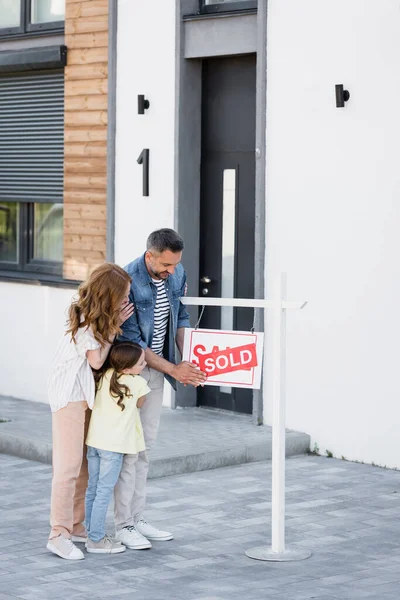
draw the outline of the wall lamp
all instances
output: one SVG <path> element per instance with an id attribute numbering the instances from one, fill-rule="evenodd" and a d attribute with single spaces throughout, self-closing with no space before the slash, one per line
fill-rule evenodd
<path id="1" fill-rule="evenodd" d="M 150 104 L 149 100 L 146 99 L 144 95 L 138 95 L 138 114 L 144 114 L 146 109 L 150 108 Z"/>
<path id="2" fill-rule="evenodd" d="M 344 90 L 344 88 L 343 84 L 338 84 L 335 86 L 336 98 L 336 107 L 340 108 L 345 106 L 345 102 L 347 102 L 350 98 L 350 93 L 348 90 Z"/>

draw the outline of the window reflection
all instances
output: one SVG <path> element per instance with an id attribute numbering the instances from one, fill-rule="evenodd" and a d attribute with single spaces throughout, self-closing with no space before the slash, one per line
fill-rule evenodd
<path id="1" fill-rule="evenodd" d="M 31 17 L 31 23 L 35 24 L 44 23 L 49 23 L 57 21 L 63 21 L 65 18 L 65 0 L 32 0 Z"/>
<path id="2" fill-rule="evenodd" d="M 0 0 L 0 29 L 3 28 L 19 27 L 21 19 L 21 0 Z"/>
<path id="3" fill-rule="evenodd" d="M 0 202 L 0 262 L 15 263 L 19 260 L 18 250 L 19 244 L 19 221 L 20 215 L 18 203 L 8 202 Z"/>
<path id="4" fill-rule="evenodd" d="M 57 261 L 62 262 L 63 258 L 63 204 L 34 204 L 34 245 L 33 260 Z"/>

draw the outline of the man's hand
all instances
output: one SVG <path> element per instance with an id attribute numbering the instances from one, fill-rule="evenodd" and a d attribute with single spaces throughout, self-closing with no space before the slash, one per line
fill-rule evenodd
<path id="1" fill-rule="evenodd" d="M 206 374 L 200 370 L 197 366 L 187 361 L 184 361 L 179 364 L 175 366 L 171 373 L 172 377 L 173 377 L 179 382 L 185 385 L 189 384 L 197 387 L 205 383 L 206 379 Z"/>

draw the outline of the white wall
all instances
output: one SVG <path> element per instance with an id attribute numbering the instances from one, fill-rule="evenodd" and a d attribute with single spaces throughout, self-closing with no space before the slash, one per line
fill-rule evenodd
<path id="1" fill-rule="evenodd" d="M 400 178 L 399 174 L 400 104 L 400 10 L 398 1 L 349 0 L 269 0 L 268 14 L 267 171 L 267 287 L 269 291 L 276 273 L 282 270 L 288 273 L 288 298 L 296 300 L 309 299 L 308 308 L 288 315 L 288 427 L 309 432 L 323 453 L 328 448 L 336 456 L 400 468 L 400 379 L 399 375 L 400 303 Z M 342 82 L 352 95 L 345 108 L 336 109 L 334 85 Z M 270 421 L 270 406 L 267 397 L 265 409 Z M 273 367 L 268 359 L 268 375 Z"/>
<path id="2" fill-rule="evenodd" d="M 116 195 L 115 218 L 115 262 L 125 265 L 144 252 L 147 237 L 151 231 L 163 227 L 174 227 L 174 193 L 175 179 L 174 175 L 175 105 L 175 0 L 157 0 L 139 3 L 131 0 L 118 0 L 117 60 L 117 112 L 116 135 Z M 143 167 L 136 162 L 143 148 L 150 149 L 149 197 L 142 197 L 142 179 Z M 150 101 L 150 107 L 143 116 L 137 113 L 137 97 L 141 93 Z M 166 385 L 163 404 L 171 406 L 171 387 Z"/>
<path id="3" fill-rule="evenodd" d="M 66 320 L 66 312 L 75 290 L 14 283 L 0 283 L 1 342 L 0 347 L 0 394 L 28 400 L 47 402 L 46 382 L 57 345 L 64 331 Z"/>
<path id="4" fill-rule="evenodd" d="M 174 147 L 175 123 L 175 0 L 159 0 L 138 3 L 131 0 L 119 0 L 118 8 L 117 57 L 117 122 L 116 145 L 116 212 L 115 235 L 115 260 L 123 266 L 144 252 L 147 235 L 157 228 L 174 226 Z M 143 148 L 150 148 L 150 197 L 142 197 L 142 167 L 136 162 Z M 150 101 L 150 108 L 142 115 L 137 115 L 137 97 L 141 93 Z"/>

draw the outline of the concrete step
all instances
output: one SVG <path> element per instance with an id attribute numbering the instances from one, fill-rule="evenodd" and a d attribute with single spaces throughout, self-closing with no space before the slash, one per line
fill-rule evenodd
<path id="1" fill-rule="evenodd" d="M 153 478 L 211 469 L 271 459 L 272 434 L 270 426 L 254 426 L 251 416 L 197 408 L 180 409 L 174 410 L 163 408 L 158 438 L 155 448 L 151 451 L 149 477 Z M 0 396 L 0 452 L 31 460 L 51 464 L 51 413 L 48 405 Z M 309 450 L 310 436 L 304 433 L 286 430 L 286 456 L 304 454 Z"/>

